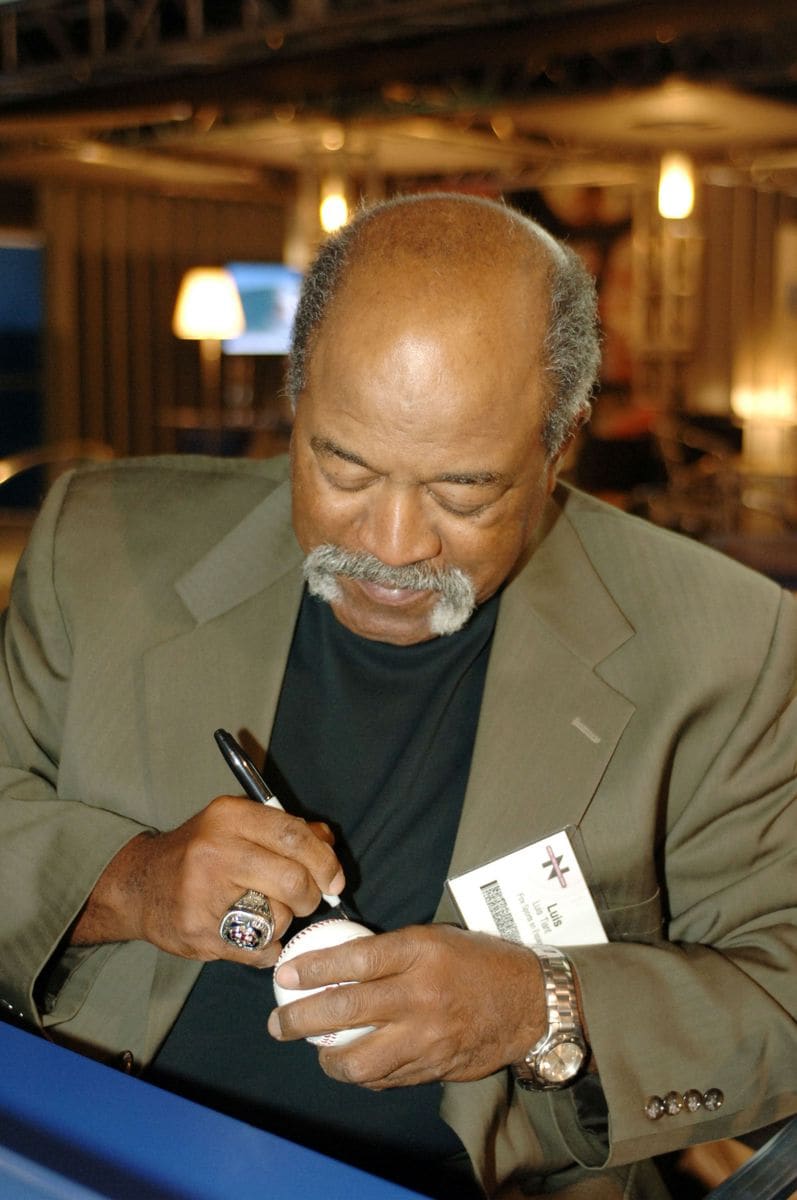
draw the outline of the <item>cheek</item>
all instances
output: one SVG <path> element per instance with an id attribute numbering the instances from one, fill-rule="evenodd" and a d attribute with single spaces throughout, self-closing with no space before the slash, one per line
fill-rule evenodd
<path id="1" fill-rule="evenodd" d="M 322 541 L 329 540 L 325 532 L 329 525 L 332 510 L 325 497 L 311 458 L 304 448 L 300 447 L 294 451 L 291 463 L 292 510 L 294 530 L 303 549 L 307 550 Z"/>
<path id="2" fill-rule="evenodd" d="M 544 507 L 545 497 L 540 495 L 536 504 L 518 506 L 513 512 L 506 514 L 493 527 L 452 531 L 444 546 L 444 555 L 448 564 L 460 567 L 470 575 L 476 587 L 480 600 L 496 590 L 525 556 Z"/>
<path id="3" fill-rule="evenodd" d="M 497 528 L 488 530 L 482 529 L 466 531 L 456 530 L 444 538 L 443 555 L 446 565 L 459 567 L 468 573 L 476 586 L 479 596 L 486 590 L 494 590 L 509 572 L 523 550 L 522 528 L 514 524 L 510 527 L 503 524 Z"/>
<path id="4" fill-rule="evenodd" d="M 291 473 L 292 521 L 296 537 L 305 553 L 319 540 L 315 532 L 319 522 L 317 495 L 311 484 L 308 471 L 302 461 L 298 455 L 292 459 Z"/>
<path id="5" fill-rule="evenodd" d="M 357 506 L 351 496 L 336 495 L 330 496 L 326 487 L 313 478 L 313 472 L 303 472 L 298 468 L 293 474 L 292 507 L 294 531 L 301 547 L 306 552 L 323 542 L 331 542 L 351 548 L 352 531 L 357 522 Z"/>

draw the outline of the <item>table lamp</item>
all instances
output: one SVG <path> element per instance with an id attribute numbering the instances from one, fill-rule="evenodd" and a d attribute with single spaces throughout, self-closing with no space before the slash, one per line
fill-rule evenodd
<path id="1" fill-rule="evenodd" d="M 215 407 L 220 403 L 221 353 L 221 341 L 241 334 L 245 327 L 245 318 L 239 293 L 231 273 L 224 268 L 212 267 L 199 267 L 188 270 L 183 277 L 174 310 L 172 328 L 177 337 L 200 341 L 200 353 L 202 393 L 202 406 L 207 409 Z"/>

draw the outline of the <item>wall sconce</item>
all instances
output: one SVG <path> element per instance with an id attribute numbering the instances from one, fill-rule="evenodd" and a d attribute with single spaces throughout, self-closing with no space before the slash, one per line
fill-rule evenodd
<path id="1" fill-rule="evenodd" d="M 319 213 L 319 221 L 324 232 L 328 234 L 333 233 L 345 225 L 348 220 L 349 211 L 343 179 L 339 176 L 328 176 L 322 180 Z"/>
<path id="2" fill-rule="evenodd" d="M 221 341 L 241 334 L 245 327 L 245 319 L 240 296 L 232 275 L 223 268 L 200 267 L 191 269 L 184 274 L 179 290 L 172 321 L 173 333 L 180 338 L 200 341 L 202 406 L 210 409 L 220 402 L 221 360 Z"/>
<path id="3" fill-rule="evenodd" d="M 692 160 L 684 154 L 668 153 L 661 158 L 658 192 L 658 209 L 661 217 L 669 219 L 686 219 L 691 213 L 694 206 L 694 174 Z"/>

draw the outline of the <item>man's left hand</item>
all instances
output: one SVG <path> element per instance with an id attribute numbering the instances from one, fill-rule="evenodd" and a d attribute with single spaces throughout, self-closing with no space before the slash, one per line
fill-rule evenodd
<path id="1" fill-rule="evenodd" d="M 268 1020 L 269 1033 L 282 1040 L 294 1040 L 331 1031 L 371 1025 L 376 1029 L 344 1047 L 320 1049 L 319 1062 L 329 1077 L 379 1090 L 437 1080 L 472 1080 L 484 1077 L 522 1057 L 542 1035 L 547 1025 L 541 969 L 533 951 L 487 934 L 469 932 L 445 924 L 411 927 L 299 956 L 279 968 L 279 981 L 289 988 L 310 988 L 357 979 L 356 985 L 332 988 L 276 1009 Z"/>

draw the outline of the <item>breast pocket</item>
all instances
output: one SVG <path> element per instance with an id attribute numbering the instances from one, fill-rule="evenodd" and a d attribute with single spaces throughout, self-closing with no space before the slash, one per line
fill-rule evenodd
<path id="1" fill-rule="evenodd" d="M 620 942 L 624 941 L 654 943 L 664 940 L 663 927 L 663 916 L 660 891 L 658 888 L 655 893 L 643 901 L 628 905 L 611 907 L 602 911 L 601 916 L 607 936 L 610 941 Z"/>

